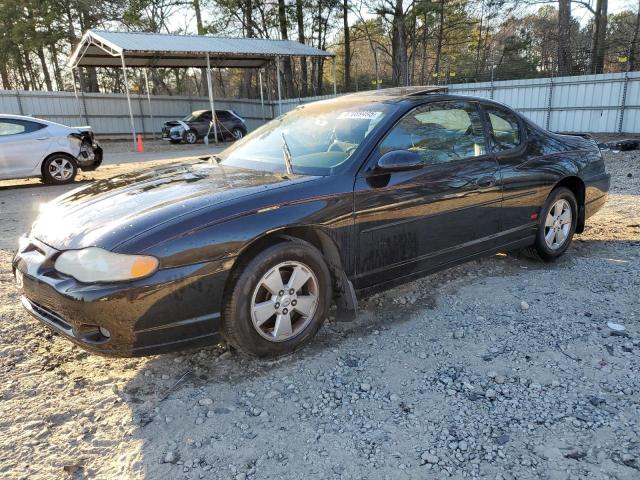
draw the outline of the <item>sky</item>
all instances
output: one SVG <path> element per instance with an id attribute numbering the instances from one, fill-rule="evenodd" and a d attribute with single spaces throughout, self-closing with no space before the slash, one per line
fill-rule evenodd
<path id="1" fill-rule="evenodd" d="M 195 18 L 193 12 L 190 10 L 183 15 L 177 14 L 170 20 L 171 29 L 183 29 L 191 33 L 196 33 Z M 608 0 L 608 14 L 614 14 L 626 9 L 634 11 L 638 10 L 638 0 Z M 582 25 L 586 24 L 592 15 L 588 9 L 577 4 L 572 4 L 572 15 L 579 20 Z M 543 5 L 531 5 L 531 10 L 535 11 Z M 350 23 L 356 22 L 355 15 L 351 15 Z M 595 5 L 596 0 L 587 0 L 591 5 Z M 205 23 L 207 20 L 207 16 L 205 13 Z M 558 2 L 549 1 L 549 4 Z"/>
<path id="2" fill-rule="evenodd" d="M 613 14 L 618 13 L 624 10 L 628 10 L 637 11 L 638 7 L 638 0 L 608 0 L 608 13 Z M 576 4 L 572 4 L 572 15 L 580 20 L 581 25 L 587 23 L 592 14 L 585 8 Z M 595 1 L 591 0 L 590 4 L 595 5 Z"/>

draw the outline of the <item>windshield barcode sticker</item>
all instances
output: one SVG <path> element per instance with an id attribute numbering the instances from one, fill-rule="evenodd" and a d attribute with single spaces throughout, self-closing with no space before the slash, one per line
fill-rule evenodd
<path id="1" fill-rule="evenodd" d="M 341 119 L 374 119 L 381 115 L 382 111 L 346 111 L 348 112 L 343 112 L 336 118 Z"/>

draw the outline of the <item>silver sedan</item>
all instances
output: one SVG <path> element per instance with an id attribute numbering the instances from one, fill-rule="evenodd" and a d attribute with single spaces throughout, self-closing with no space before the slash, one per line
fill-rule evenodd
<path id="1" fill-rule="evenodd" d="M 70 127 L 53 122 L 27 116 L 9 115 L 0 115 L 0 179 L 35 177 L 41 177 L 44 182 L 52 184 L 65 184 L 73 181 L 79 168 L 85 171 L 95 170 L 102 162 L 103 151 L 89 127 Z"/>

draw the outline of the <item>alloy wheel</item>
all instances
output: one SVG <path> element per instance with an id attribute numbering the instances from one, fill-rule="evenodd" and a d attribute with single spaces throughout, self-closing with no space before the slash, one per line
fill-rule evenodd
<path id="1" fill-rule="evenodd" d="M 276 265 L 264 274 L 254 290 L 250 307 L 253 326 L 262 337 L 273 342 L 282 342 L 293 338 L 305 329 L 311 321 L 316 311 L 318 304 L 319 284 L 315 274 L 309 267 L 300 262 L 290 261 Z"/>
<path id="2" fill-rule="evenodd" d="M 69 159 L 63 158 L 56 158 L 50 162 L 48 169 L 51 176 L 58 181 L 63 182 L 70 179 L 73 175 L 74 168 L 72 164 Z"/>
<path id="3" fill-rule="evenodd" d="M 235 140 L 239 140 L 243 138 L 243 134 L 242 130 L 236 128 L 236 129 L 233 130 L 233 136 Z"/>
<path id="4" fill-rule="evenodd" d="M 187 132 L 186 137 L 186 139 L 187 143 L 192 144 L 196 143 L 197 139 L 196 135 L 195 133 L 190 131 L 191 132 Z"/>
<path id="5" fill-rule="evenodd" d="M 570 204 L 566 200 L 561 198 L 554 203 L 547 215 L 545 222 L 545 230 L 544 235 L 547 246 L 553 250 L 557 250 L 565 244 L 570 233 L 572 225 L 572 210 Z"/>

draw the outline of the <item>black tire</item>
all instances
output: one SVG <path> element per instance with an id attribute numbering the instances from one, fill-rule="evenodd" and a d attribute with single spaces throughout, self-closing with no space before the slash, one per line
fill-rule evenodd
<path id="1" fill-rule="evenodd" d="M 304 241 L 293 240 L 282 242 L 269 247 L 241 265 L 230 279 L 230 286 L 226 295 L 222 321 L 222 332 L 227 341 L 235 348 L 247 354 L 259 357 L 274 357 L 288 354 L 302 347 L 314 337 L 328 315 L 332 294 L 331 276 L 322 255 L 316 248 Z M 299 262 L 308 267 L 314 274 L 318 284 L 317 301 L 315 311 L 306 325 L 291 338 L 281 341 L 270 341 L 263 337 L 254 326 L 251 313 L 253 297 L 263 276 L 276 266 L 288 262 Z"/>
<path id="2" fill-rule="evenodd" d="M 189 144 L 193 144 L 197 143 L 198 139 L 198 137 L 197 132 L 193 130 L 190 130 L 184 133 L 184 141 Z"/>
<path id="3" fill-rule="evenodd" d="M 236 127 L 232 129 L 232 140 L 238 140 L 242 139 L 245 135 L 245 131 L 242 128 Z"/>
<path id="4" fill-rule="evenodd" d="M 564 187 L 558 187 L 551 192 L 542 209 L 539 217 L 536 238 L 534 245 L 524 250 L 524 252 L 527 256 L 547 262 L 555 261 L 565 253 L 571 243 L 576 228 L 578 215 L 578 206 L 575 196 L 572 191 Z M 556 248 L 551 248 L 547 243 L 545 236 L 551 227 L 546 227 L 545 224 L 548 216 L 551 210 L 560 200 L 564 200 L 569 204 L 571 212 L 571 217 L 570 228 L 561 245 Z"/>
<path id="5" fill-rule="evenodd" d="M 68 184 L 74 181 L 77 174 L 78 168 L 75 159 L 68 155 L 62 154 L 53 154 L 44 161 L 42 168 L 43 182 L 47 184 L 56 185 Z"/>

